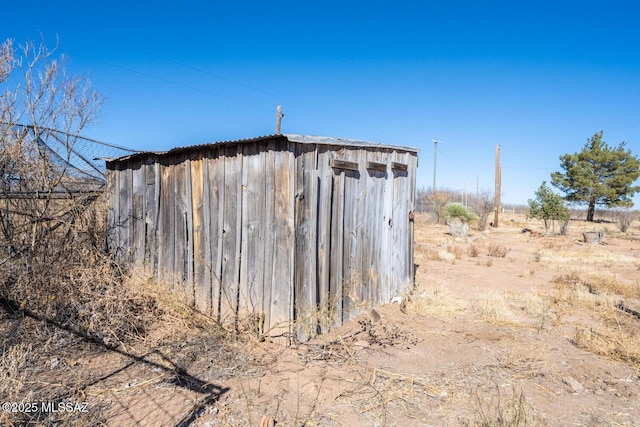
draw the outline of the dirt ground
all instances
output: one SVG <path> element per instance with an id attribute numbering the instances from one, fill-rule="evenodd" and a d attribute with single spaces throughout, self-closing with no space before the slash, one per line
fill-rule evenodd
<path id="1" fill-rule="evenodd" d="M 241 336 L 233 340 L 207 330 L 206 323 L 177 318 L 159 325 L 144 338 L 109 348 L 64 331 L 47 333 L 51 351 L 30 361 L 25 390 L 46 386 L 69 402 L 88 402 L 87 412 L 69 411 L 37 417 L 39 424 L 135 426 L 253 426 L 268 425 L 297 426 L 505 426 L 509 425 L 590 426 L 640 426 L 640 229 L 637 225 L 622 235 L 613 223 L 572 222 L 568 236 L 546 236 L 539 222 L 526 222 L 524 216 L 502 214 L 499 227 L 482 233 L 474 231 L 466 238 L 454 238 L 446 226 L 431 224 L 425 214 L 416 216 L 415 241 L 416 289 L 401 302 L 365 311 L 361 316 L 329 334 L 290 347 Z M 28 325 L 7 317 L 2 320 L 2 333 L 17 333 Z M 595 230 L 604 233 L 601 244 L 585 244 L 582 232 Z M 8 425 L 23 419 L 5 411 L 0 420 Z"/>

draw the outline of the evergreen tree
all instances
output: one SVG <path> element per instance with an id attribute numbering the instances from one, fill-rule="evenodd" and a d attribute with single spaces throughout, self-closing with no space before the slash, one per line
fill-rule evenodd
<path id="1" fill-rule="evenodd" d="M 640 191 L 640 186 L 633 185 L 640 175 L 640 160 L 627 150 L 624 141 L 614 148 L 607 145 L 603 140 L 603 131 L 590 138 L 581 151 L 573 154 L 566 154 L 560 157 L 562 167 L 565 172 L 555 172 L 550 175 L 552 184 L 566 194 L 565 199 L 570 202 L 588 205 L 587 216 L 587 221 L 594 221 L 595 205 L 603 205 L 607 207 L 629 207 L 633 206 L 632 198 L 636 192 Z"/>
<path id="2" fill-rule="evenodd" d="M 544 220 L 545 230 L 548 231 L 549 225 L 553 225 L 555 220 L 564 222 L 568 221 L 570 217 L 569 211 L 561 197 L 557 194 L 555 194 L 547 184 L 544 180 L 541 185 L 535 193 L 535 199 L 528 199 L 529 209 L 529 216 L 533 218 Z"/>

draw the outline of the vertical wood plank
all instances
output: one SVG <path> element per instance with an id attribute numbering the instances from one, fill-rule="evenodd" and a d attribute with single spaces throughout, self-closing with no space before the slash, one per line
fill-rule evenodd
<path id="1" fill-rule="evenodd" d="M 259 322 L 258 327 L 263 328 L 261 313 L 263 309 L 264 251 L 264 181 L 263 168 L 264 156 L 261 147 L 256 143 L 244 144 L 243 150 L 242 199 L 242 235 L 239 301 L 239 315 L 251 314 L 256 316 Z"/>
<path id="2" fill-rule="evenodd" d="M 344 243 L 344 192 L 345 182 L 344 171 L 340 170 L 334 170 L 333 175 L 331 197 L 331 215 L 330 238 L 330 250 L 329 248 L 330 257 L 329 300 L 330 307 L 329 311 L 331 319 L 330 324 L 333 328 L 342 325 L 343 307 L 343 265 Z"/>
<path id="3" fill-rule="evenodd" d="M 146 176 L 145 172 L 146 166 L 141 160 L 137 160 L 131 163 L 132 185 L 132 198 L 131 221 L 131 241 L 132 261 L 134 268 L 139 269 L 143 268 L 144 254 L 145 229 L 144 216 L 144 197 L 146 181 Z"/>
<path id="4" fill-rule="evenodd" d="M 409 203 L 409 211 L 415 213 L 416 178 L 417 160 L 417 154 L 409 153 L 408 156 L 408 175 L 409 189 L 408 193 Z M 408 257 L 410 264 L 409 279 L 412 290 L 415 286 L 415 271 L 414 248 L 414 230 L 415 224 L 413 220 L 409 221 L 408 240 Z"/>
<path id="5" fill-rule="evenodd" d="M 289 334 L 292 317 L 293 251 L 293 214 L 294 206 L 293 183 L 291 174 L 294 169 L 293 154 L 290 150 L 288 140 L 277 140 L 276 145 L 276 152 L 274 170 L 274 249 L 273 278 L 270 317 L 272 332 L 275 335 Z"/>
<path id="6" fill-rule="evenodd" d="M 191 156 L 190 165 L 192 228 L 193 237 L 192 240 L 192 256 L 191 254 L 193 276 L 192 281 L 194 288 L 194 301 L 196 309 L 205 313 L 209 313 L 211 301 L 211 289 L 210 284 L 205 282 L 205 273 L 207 269 L 206 250 L 205 213 L 204 178 L 202 152 L 198 151 Z"/>
<path id="7" fill-rule="evenodd" d="M 212 307 L 211 316 L 220 321 L 221 306 L 223 249 L 223 239 L 225 196 L 224 192 L 225 190 L 225 154 L 224 147 L 212 147 L 210 150 L 210 157 L 207 162 L 208 164 L 210 208 L 210 230 L 209 245 L 210 243 L 211 283 Z"/>
<path id="8" fill-rule="evenodd" d="M 374 254 L 377 235 L 375 225 L 375 207 L 380 204 L 375 198 L 376 194 L 375 189 L 377 178 L 376 174 L 384 174 L 384 171 L 373 169 L 364 169 L 361 176 L 363 192 L 364 192 L 361 209 L 360 248 L 359 256 L 361 280 L 358 296 L 362 308 L 371 308 L 373 305 L 373 289 L 377 272 L 374 266 L 375 262 Z M 365 165 L 370 161 L 378 163 L 377 150 L 361 150 L 360 161 Z"/>
<path id="9" fill-rule="evenodd" d="M 388 168 L 384 171 L 370 171 L 371 183 L 369 210 L 369 232 L 371 235 L 371 244 L 369 280 L 370 285 L 370 300 L 373 306 L 388 302 L 381 295 L 381 272 L 384 264 L 389 261 L 382 259 L 383 238 L 381 234 L 386 226 L 385 219 L 384 193 L 389 171 L 388 173 Z M 388 164 L 389 161 L 386 153 L 378 151 L 374 154 L 374 158 L 377 163 Z"/>
<path id="10" fill-rule="evenodd" d="M 384 183 L 382 198 L 383 207 L 382 212 L 382 222 L 380 232 L 381 236 L 380 247 L 380 296 L 382 304 L 387 303 L 391 300 L 394 285 L 393 274 L 393 257 L 392 236 L 394 220 L 393 215 L 393 204 L 394 196 L 393 173 L 388 173 Z M 388 162 L 394 158 L 387 156 Z"/>
<path id="11" fill-rule="evenodd" d="M 236 322 L 238 310 L 238 294 L 240 255 L 242 200 L 241 186 L 242 172 L 242 152 L 238 153 L 238 145 L 227 145 L 225 149 L 225 169 L 223 233 L 222 253 L 223 251 L 222 266 L 221 312 L 221 321 L 227 325 Z"/>
<path id="12" fill-rule="evenodd" d="M 171 180 L 173 185 L 174 203 L 174 221 L 172 225 L 175 240 L 174 247 L 174 264 L 173 271 L 174 275 L 173 279 L 184 287 L 186 282 L 187 262 L 187 232 L 186 187 L 186 163 L 183 156 L 176 156 L 172 157 L 173 163 L 171 166 L 172 172 Z"/>
<path id="13" fill-rule="evenodd" d="M 316 149 L 317 177 L 317 198 L 315 202 L 317 213 L 317 241 L 316 245 L 317 269 L 317 299 L 320 333 L 327 333 L 331 324 L 331 313 L 334 305 L 330 295 L 330 275 L 332 211 L 333 171 L 329 166 L 330 158 L 330 152 L 326 145 L 317 145 Z"/>
<path id="14" fill-rule="evenodd" d="M 145 162 L 144 214 L 144 264 L 148 272 L 155 272 L 157 268 L 157 260 L 156 237 L 158 222 L 158 200 L 157 187 L 159 184 L 158 169 L 156 159 L 150 156 Z"/>
<path id="15" fill-rule="evenodd" d="M 316 282 L 317 260 L 316 252 L 317 216 L 317 177 L 315 161 L 315 150 L 312 145 L 296 144 L 295 149 L 295 209 L 294 272 L 294 305 L 295 333 L 299 341 L 303 342 L 317 335 L 317 289 Z"/>
<path id="16" fill-rule="evenodd" d="M 107 250 L 111 253 L 117 253 L 117 246 L 119 239 L 119 222 L 118 215 L 119 211 L 118 200 L 118 182 L 119 180 L 117 167 L 117 163 L 111 162 L 107 162 L 106 173 L 106 179 L 108 200 L 107 215 Z"/>
<path id="17" fill-rule="evenodd" d="M 213 265 L 211 249 L 211 217 L 213 208 L 211 202 L 210 188 L 211 184 L 211 180 L 209 176 L 209 163 L 211 160 L 211 148 L 206 148 L 203 152 L 201 159 L 202 187 L 202 236 L 201 245 L 203 246 L 202 253 L 203 257 L 200 271 L 202 275 L 200 279 L 201 285 L 199 296 L 203 313 L 210 315 L 213 313 L 213 290 L 212 279 Z"/>
<path id="18" fill-rule="evenodd" d="M 187 286 L 187 291 L 191 304 L 193 304 L 194 298 L 194 274 L 193 270 L 194 266 L 194 243 L 193 239 L 194 235 L 193 218 L 193 201 L 191 171 L 191 159 L 186 155 L 185 162 L 185 196 L 184 200 L 185 218 L 185 279 Z"/>
<path id="19" fill-rule="evenodd" d="M 401 295 L 406 292 L 405 285 L 407 281 L 409 268 L 407 235 L 408 233 L 408 206 L 407 193 L 408 187 L 407 171 L 395 169 L 393 172 L 393 205 L 394 221 L 391 235 L 392 237 L 392 270 L 391 276 L 393 280 L 392 291 L 393 295 Z M 400 153 L 394 150 L 391 161 L 406 164 L 405 153 Z"/>
<path id="20" fill-rule="evenodd" d="M 265 333 L 272 334 L 271 327 L 274 323 L 271 317 L 271 311 L 272 291 L 274 284 L 274 278 L 273 271 L 276 267 L 275 246 L 275 216 L 274 212 L 275 206 L 275 159 L 277 154 L 275 150 L 275 140 L 269 140 L 266 145 L 266 151 L 262 153 L 263 161 L 264 193 L 263 199 L 264 203 L 263 209 L 264 217 L 264 262 L 263 273 L 263 286 L 261 306 L 261 315 L 264 319 L 263 326 Z"/>

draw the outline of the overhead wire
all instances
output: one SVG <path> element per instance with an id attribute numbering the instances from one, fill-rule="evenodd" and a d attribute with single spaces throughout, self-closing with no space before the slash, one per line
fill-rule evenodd
<path id="1" fill-rule="evenodd" d="M 323 114 L 334 117 L 343 121 L 402 138 L 406 140 L 406 136 L 401 135 L 396 132 L 343 116 L 334 112 L 321 109 L 307 104 L 239 81 L 186 63 L 147 51 L 139 50 L 141 53 L 195 72 L 224 81 L 267 96 Z M 119 69 L 185 89 L 212 96 L 262 111 L 272 112 L 273 109 L 258 105 L 198 87 L 136 69 L 128 66 L 124 66 L 107 60 L 92 58 L 81 53 L 73 53 L 78 56 Z M 343 132 L 353 133 L 354 131 L 308 119 L 285 111 L 286 116 L 307 123 Z M 91 32 L 72 25 L 67 27 L 79 32 L 91 35 Z M 112 41 L 110 42 L 130 51 L 132 46 Z"/>

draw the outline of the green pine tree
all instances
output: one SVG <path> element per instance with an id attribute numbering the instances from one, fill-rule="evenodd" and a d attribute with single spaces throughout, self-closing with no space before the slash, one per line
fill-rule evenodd
<path id="1" fill-rule="evenodd" d="M 550 175 L 552 184 L 566 194 L 565 199 L 570 202 L 581 204 L 588 204 L 587 221 L 594 221 L 595 205 L 603 205 L 607 207 L 629 207 L 633 206 L 632 198 L 636 192 L 640 191 L 640 186 L 633 185 L 640 175 L 640 160 L 627 150 L 624 141 L 614 148 L 607 145 L 603 140 L 603 131 L 590 138 L 581 151 L 573 154 L 566 154 L 560 157 L 563 172 L 555 172 Z"/>
<path id="2" fill-rule="evenodd" d="M 544 180 L 541 185 L 535 193 L 535 199 L 528 199 L 529 209 L 529 216 L 533 218 L 544 220 L 545 229 L 548 233 L 549 226 L 554 224 L 554 221 L 567 222 L 570 217 L 569 211 L 560 195 L 554 193 Z"/>

